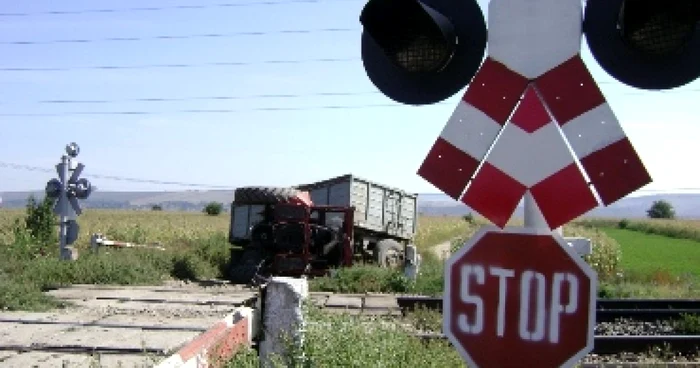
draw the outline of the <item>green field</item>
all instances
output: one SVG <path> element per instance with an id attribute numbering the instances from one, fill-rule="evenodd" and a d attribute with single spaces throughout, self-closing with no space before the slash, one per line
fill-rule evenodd
<path id="1" fill-rule="evenodd" d="M 620 244 L 622 252 L 621 265 L 625 271 L 637 274 L 650 274 L 662 272 L 667 272 L 675 276 L 683 277 L 689 275 L 700 278 L 700 242 L 686 239 L 678 239 L 660 235 L 648 234 L 632 230 L 612 228 L 604 228 L 605 232 Z"/>

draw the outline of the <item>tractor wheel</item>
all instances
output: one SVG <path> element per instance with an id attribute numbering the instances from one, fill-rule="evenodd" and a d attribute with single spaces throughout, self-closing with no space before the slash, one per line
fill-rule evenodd
<path id="1" fill-rule="evenodd" d="M 400 243 L 392 239 L 384 239 L 378 242 L 374 250 L 374 254 L 375 260 L 380 267 L 385 268 L 395 268 L 401 266 L 405 257 L 403 247 Z"/>
<path id="2" fill-rule="evenodd" d="M 263 260 L 262 252 L 256 249 L 248 249 L 243 253 L 238 261 L 234 264 L 232 264 L 229 275 L 230 281 L 235 284 L 249 284 L 256 275 Z"/>
<path id="3" fill-rule="evenodd" d="M 234 202 L 237 204 L 271 204 L 284 203 L 288 202 L 300 192 L 294 188 L 278 187 L 243 187 L 241 188 L 237 188 L 234 193 Z"/>

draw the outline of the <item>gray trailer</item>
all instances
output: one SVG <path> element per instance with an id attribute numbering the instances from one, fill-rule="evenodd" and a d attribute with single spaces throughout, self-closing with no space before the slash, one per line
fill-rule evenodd
<path id="1" fill-rule="evenodd" d="M 356 253 L 363 253 L 379 259 L 386 257 L 386 252 L 395 252 L 400 258 L 404 258 L 407 246 L 413 242 L 417 227 L 417 194 L 391 187 L 350 174 L 345 175 L 313 183 L 295 186 L 300 190 L 309 192 L 314 205 L 324 205 L 348 207 L 354 207 L 354 229 L 353 240 L 355 245 Z"/>
<path id="2" fill-rule="evenodd" d="M 409 243 L 413 241 L 417 226 L 417 194 L 406 192 L 400 189 L 390 187 L 350 174 L 313 183 L 295 186 L 300 190 L 309 192 L 314 205 L 326 205 L 348 207 L 355 207 L 354 222 L 355 230 L 368 237 L 391 238 L 404 243 Z"/>
<path id="3" fill-rule="evenodd" d="M 269 274 L 275 274 L 309 272 L 318 274 L 339 266 L 350 266 L 357 261 L 374 261 L 381 267 L 393 267 L 416 263 L 417 255 L 413 243 L 417 226 L 417 195 L 349 174 L 317 182 L 289 187 L 242 187 L 234 190 L 234 200 L 231 204 L 231 221 L 229 231 L 229 242 L 233 245 L 231 257 L 232 262 L 231 279 L 237 282 L 246 282 L 261 269 L 266 269 Z"/>

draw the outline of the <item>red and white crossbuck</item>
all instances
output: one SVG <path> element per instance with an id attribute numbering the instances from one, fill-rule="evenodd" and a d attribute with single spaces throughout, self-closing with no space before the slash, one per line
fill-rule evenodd
<path id="1" fill-rule="evenodd" d="M 529 190 L 550 228 L 557 228 L 596 207 L 599 203 L 588 185 L 590 181 L 604 205 L 608 205 L 651 182 L 651 178 L 580 56 L 582 6 L 580 0 L 551 0 L 521 1 L 491 0 L 489 7 L 489 53 L 417 173 L 451 197 L 466 204 L 501 228 L 505 226 L 525 193 Z"/>

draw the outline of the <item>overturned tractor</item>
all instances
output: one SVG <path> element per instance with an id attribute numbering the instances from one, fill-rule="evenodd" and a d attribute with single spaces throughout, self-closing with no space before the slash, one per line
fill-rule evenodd
<path id="1" fill-rule="evenodd" d="M 232 206 L 229 239 L 232 245 L 230 279 L 236 283 L 249 283 L 257 276 L 285 275 L 289 276 L 310 275 L 325 275 L 333 268 L 348 267 L 358 263 L 373 263 L 380 267 L 402 267 L 415 261 L 415 249 L 411 243 L 415 235 L 416 221 L 416 194 L 411 194 L 349 175 L 316 183 L 289 188 L 263 187 L 245 187 L 236 189 Z"/>

